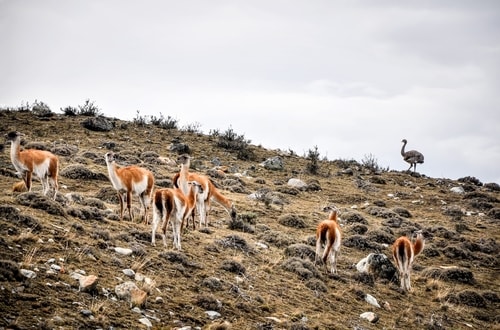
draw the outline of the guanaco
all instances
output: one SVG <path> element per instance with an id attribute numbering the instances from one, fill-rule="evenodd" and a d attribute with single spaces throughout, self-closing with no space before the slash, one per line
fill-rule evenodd
<path id="1" fill-rule="evenodd" d="M 123 220 L 123 213 L 125 198 L 129 215 L 131 222 L 133 219 L 131 208 L 131 199 L 133 194 L 138 196 L 143 210 L 143 220 L 145 224 L 148 224 L 148 211 L 152 196 L 154 184 L 154 177 L 151 171 L 141 167 L 136 166 L 118 167 L 115 161 L 115 156 L 113 152 L 109 152 L 105 154 L 105 159 L 110 180 L 115 190 L 117 190 L 120 204 L 120 219 Z"/>
<path id="2" fill-rule="evenodd" d="M 398 269 L 400 276 L 400 280 L 401 288 L 405 291 L 410 291 L 411 289 L 410 275 L 412 266 L 414 259 L 424 248 L 425 242 L 422 233 L 419 231 L 416 236 L 416 239 L 413 244 L 406 236 L 399 237 L 394 243 L 392 247 L 392 251 L 394 260 Z"/>
<path id="3" fill-rule="evenodd" d="M 31 191 L 33 174 L 41 180 L 43 195 L 47 195 L 48 194 L 51 184 L 54 189 L 54 199 L 56 198 L 59 186 L 58 185 L 59 160 L 57 156 L 48 151 L 32 149 L 20 151 L 21 138 L 24 134 L 14 131 L 12 131 L 5 135 L 6 139 L 11 142 L 11 149 L 10 154 L 12 163 L 21 176 L 28 191 Z"/>
<path id="4" fill-rule="evenodd" d="M 325 246 L 321 259 L 326 267 L 329 258 L 331 267 L 330 269 L 331 273 L 337 273 L 337 261 L 341 245 L 341 230 L 338 221 L 336 209 L 330 209 L 329 218 L 320 222 L 317 227 L 316 232 L 316 247 L 315 262 L 319 260 L 322 245 L 326 245 Z"/>

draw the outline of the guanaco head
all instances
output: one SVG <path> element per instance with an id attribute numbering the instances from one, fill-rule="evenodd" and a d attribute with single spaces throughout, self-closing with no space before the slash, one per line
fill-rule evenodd
<path id="1" fill-rule="evenodd" d="M 194 186 L 192 187 L 197 187 L 198 191 L 198 193 L 202 194 L 203 192 L 203 188 L 201 184 L 196 181 L 190 181 L 186 183 L 189 183 L 187 184 Z"/>
<path id="2" fill-rule="evenodd" d="M 105 158 L 107 162 L 113 162 L 115 160 L 114 153 L 112 152 L 108 152 L 105 154 Z"/>
<path id="3" fill-rule="evenodd" d="M 15 141 L 16 139 L 21 137 L 25 135 L 21 133 L 16 131 L 12 131 L 6 134 L 5 133 L 5 137 L 7 141 Z"/>
<path id="4" fill-rule="evenodd" d="M 181 155 L 177 158 L 177 162 L 179 165 L 183 165 L 187 164 L 188 160 L 189 162 L 191 158 L 191 156 L 187 154 L 183 154 Z"/>
<path id="5" fill-rule="evenodd" d="M 333 220 L 337 221 L 337 216 L 339 212 L 338 208 L 334 205 L 329 205 L 323 208 L 324 213 L 325 212 L 329 212 L 329 220 Z"/>

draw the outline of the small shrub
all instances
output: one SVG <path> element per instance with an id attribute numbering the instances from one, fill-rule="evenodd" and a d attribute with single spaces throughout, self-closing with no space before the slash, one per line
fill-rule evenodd
<path id="1" fill-rule="evenodd" d="M 307 163 L 306 168 L 307 172 L 314 175 L 319 173 L 320 166 L 319 164 L 320 154 L 317 146 L 314 146 L 314 149 L 309 149 L 306 158 L 309 162 Z"/>
<path id="2" fill-rule="evenodd" d="M 194 134 L 198 134 L 202 133 L 201 129 L 201 125 L 199 122 L 195 122 L 195 123 L 188 124 L 183 126 L 181 129 L 183 131 Z"/>
<path id="3" fill-rule="evenodd" d="M 371 153 L 369 154 L 365 154 L 364 157 L 361 162 L 362 166 L 363 166 L 373 172 L 386 172 L 390 169 L 388 168 L 383 168 L 379 166 L 377 158 L 372 154 Z"/>
<path id="4" fill-rule="evenodd" d="M 79 112 L 77 108 L 70 106 L 68 106 L 64 108 L 59 109 L 63 112 L 63 114 L 66 116 L 77 116 Z"/>
<path id="5" fill-rule="evenodd" d="M 151 116 L 151 121 L 150 119 L 151 124 L 160 128 L 167 129 L 167 130 L 172 129 L 178 129 L 178 120 L 170 116 L 164 117 L 162 113 L 161 112 L 159 117 L 153 116 Z"/>
<path id="6" fill-rule="evenodd" d="M 243 160 L 250 160 L 255 158 L 255 156 L 249 148 L 250 140 L 246 140 L 244 135 L 238 135 L 230 126 L 225 132 L 221 134 L 217 131 L 217 135 L 212 134 L 212 136 L 217 136 L 217 146 L 228 150 L 237 152 L 237 158 Z"/>
<path id="7" fill-rule="evenodd" d="M 50 117 L 54 115 L 54 114 L 51 110 L 48 105 L 43 102 L 35 100 L 34 104 L 33 104 L 31 109 L 34 115 L 41 117 Z"/>
<path id="8" fill-rule="evenodd" d="M 138 126 L 145 126 L 149 123 L 148 122 L 147 116 L 143 116 L 141 115 L 139 110 L 137 110 L 136 113 L 136 115 L 133 120 L 133 123 Z"/>
<path id="9" fill-rule="evenodd" d="M 239 274 L 245 274 L 246 270 L 244 266 L 237 262 L 233 260 L 226 260 L 222 262 L 221 269 L 225 270 L 232 273 Z"/>
<path id="10" fill-rule="evenodd" d="M 83 105 L 78 105 L 78 110 L 77 114 L 79 115 L 86 116 L 92 116 L 96 117 L 102 115 L 101 111 L 94 102 L 87 99 Z"/>

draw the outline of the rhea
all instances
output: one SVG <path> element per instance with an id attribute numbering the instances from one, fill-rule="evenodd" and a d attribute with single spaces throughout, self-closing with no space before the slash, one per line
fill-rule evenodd
<path id="1" fill-rule="evenodd" d="M 54 199 L 56 198 L 58 190 L 58 179 L 59 161 L 57 156 L 48 151 L 32 149 L 20 150 L 21 138 L 24 134 L 14 131 L 12 131 L 5 135 L 6 139 L 11 142 L 11 147 L 10 154 L 12 163 L 21 176 L 28 191 L 31 191 L 32 176 L 33 174 L 38 177 L 41 181 L 43 193 L 45 196 L 49 191 L 51 185 L 54 189 Z"/>
<path id="2" fill-rule="evenodd" d="M 408 171 L 413 167 L 414 169 L 414 173 L 416 170 L 416 164 L 423 164 L 424 162 L 424 155 L 418 151 L 414 150 L 405 151 L 405 147 L 407 143 L 407 142 L 406 138 L 401 141 L 403 145 L 401 149 L 401 154 L 403 157 L 404 161 L 405 161 L 410 164 Z"/>
<path id="3" fill-rule="evenodd" d="M 148 211 L 152 196 L 154 184 L 154 177 L 151 171 L 141 167 L 133 165 L 124 167 L 117 166 L 114 153 L 112 152 L 105 153 L 105 159 L 108 171 L 109 177 L 114 189 L 117 190 L 120 206 L 120 219 L 123 220 L 123 215 L 124 203 L 126 202 L 130 220 L 133 220 L 131 208 L 131 202 L 132 194 L 138 196 L 143 210 L 143 221 L 148 225 Z"/>
<path id="4" fill-rule="evenodd" d="M 425 243 L 422 233 L 419 231 L 417 234 L 416 239 L 413 243 L 405 236 L 400 237 L 393 243 L 392 249 L 393 257 L 400 275 L 400 279 L 401 289 L 406 291 L 410 291 L 411 289 L 410 275 L 414 258 L 423 250 Z"/>

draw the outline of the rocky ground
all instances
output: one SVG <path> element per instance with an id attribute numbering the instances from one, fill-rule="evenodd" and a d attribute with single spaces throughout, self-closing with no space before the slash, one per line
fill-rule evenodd
<path id="1" fill-rule="evenodd" d="M 60 157 L 60 191 L 55 201 L 41 195 L 41 185 L 35 179 L 32 192 L 13 191 L 13 185 L 19 182 L 9 157 L 10 145 L 6 144 L 0 158 L 1 189 L 0 206 L 0 329 L 123 329 L 127 328 L 182 329 L 499 329 L 500 186 L 495 183 L 483 183 L 471 176 L 457 180 L 434 178 L 402 171 L 386 171 L 350 160 L 318 161 L 276 150 L 267 150 L 231 137 L 223 128 L 206 136 L 193 130 L 166 129 L 158 125 L 104 118 L 96 120 L 90 117 L 3 110 L 0 114 L 0 124 L 4 133 L 14 130 L 25 133 L 24 147 L 50 150 Z M 138 164 L 151 170 L 155 176 L 157 189 L 171 186 L 171 178 L 179 169 L 174 161 L 180 153 L 189 152 L 193 158 L 191 171 L 206 174 L 236 206 L 239 218 L 233 222 L 223 208 L 214 203 L 209 227 L 183 230 L 181 251 L 174 250 L 170 230 L 166 249 L 157 233 L 157 246 L 151 246 L 151 227 L 140 222 L 140 218 L 119 220 L 117 195 L 109 182 L 103 154 L 111 149 L 116 154 L 120 165 Z M 370 254 L 390 256 L 390 245 L 401 235 L 410 235 L 421 229 L 426 241 L 425 249 L 415 260 L 412 276 L 412 292 L 401 292 L 391 259 L 369 273 L 357 271 L 356 264 Z M 337 274 L 329 274 L 322 265 L 314 263 L 315 226 L 329 215 L 322 210 L 329 205 L 339 207 L 343 238 Z M 407 164 L 402 161 L 390 167 L 406 169 Z M 135 214 L 139 214 L 138 199 L 133 199 Z M 291 178 L 303 186 L 290 185 Z M 425 164 L 418 168 L 425 174 Z"/>

